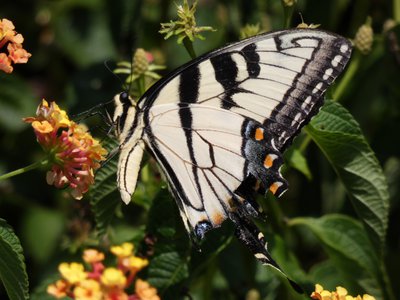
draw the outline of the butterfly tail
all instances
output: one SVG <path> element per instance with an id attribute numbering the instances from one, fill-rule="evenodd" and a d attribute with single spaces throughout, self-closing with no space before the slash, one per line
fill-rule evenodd
<path id="1" fill-rule="evenodd" d="M 269 265 L 273 267 L 285 275 L 293 289 L 300 294 L 304 293 L 301 287 L 287 276 L 280 267 L 273 259 L 267 249 L 267 245 L 264 236 L 256 226 L 247 217 L 236 214 L 232 214 L 230 217 L 236 226 L 235 234 L 238 239 L 244 244 L 263 265 Z"/>

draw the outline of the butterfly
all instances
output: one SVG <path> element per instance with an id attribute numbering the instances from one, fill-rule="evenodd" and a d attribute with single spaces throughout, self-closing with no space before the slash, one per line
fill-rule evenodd
<path id="1" fill-rule="evenodd" d="M 269 191 L 279 198 L 287 189 L 288 184 L 279 171 L 283 163 L 283 153 L 300 131 L 320 109 L 324 101 L 324 92 L 344 69 L 351 55 L 352 45 L 347 39 L 324 31 L 312 29 L 293 29 L 258 35 L 229 45 L 203 55 L 185 64 L 155 84 L 135 103 L 125 91 L 114 97 L 115 107 L 113 118 L 119 140 L 120 152 L 117 175 L 118 186 L 123 202 L 129 203 L 135 190 L 143 154 L 146 147 L 159 164 L 167 180 L 187 230 L 194 239 L 201 240 L 207 231 L 220 226 L 227 219 L 231 219 L 235 225 L 236 235 L 252 252 L 259 261 L 281 270 L 267 251 L 264 236 L 251 221 L 251 217 L 260 217 L 260 210 L 253 195 L 258 190 Z"/>

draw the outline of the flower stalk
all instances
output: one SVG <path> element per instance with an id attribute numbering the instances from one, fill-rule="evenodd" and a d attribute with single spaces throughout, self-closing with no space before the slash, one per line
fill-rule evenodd
<path id="1" fill-rule="evenodd" d="M 2 175 L 0 175 L 0 181 L 5 180 L 12 177 L 22 174 L 35 169 L 42 168 L 46 168 L 49 164 L 50 163 L 48 159 L 44 159 L 44 160 L 38 162 L 32 163 L 33 164 L 27 166 L 10 172 Z"/>

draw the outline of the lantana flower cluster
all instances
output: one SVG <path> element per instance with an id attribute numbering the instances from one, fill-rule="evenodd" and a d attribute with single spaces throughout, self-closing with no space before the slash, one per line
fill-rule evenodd
<path id="1" fill-rule="evenodd" d="M 0 22 L 0 70 L 10 74 L 13 70 L 12 62 L 13 64 L 21 63 L 26 63 L 31 54 L 26 51 L 22 46 L 24 39 L 22 35 L 15 32 L 15 27 L 11 21 L 7 19 L 2 19 Z"/>
<path id="2" fill-rule="evenodd" d="M 324 289 L 321 285 L 317 284 L 315 286 L 315 291 L 311 294 L 311 298 L 313 299 L 322 300 L 375 300 L 375 298 L 374 297 L 367 294 L 365 294 L 362 296 L 359 295 L 355 297 L 348 295 L 348 291 L 345 288 L 338 286 L 335 291 L 330 292 L 330 291 Z"/>
<path id="3" fill-rule="evenodd" d="M 105 159 L 107 152 L 96 139 L 91 136 L 84 125 L 76 123 L 70 119 L 65 111 L 60 109 L 58 105 L 54 102 L 49 103 L 43 99 L 36 112 L 36 117 L 32 117 L 24 118 L 24 122 L 31 123 L 39 143 L 48 156 L 48 163 L 51 167 L 46 176 L 47 183 L 58 188 L 70 186 L 72 196 L 76 199 L 81 199 L 84 194 L 94 182 L 94 170 L 100 167 L 99 162 Z"/>
<path id="4" fill-rule="evenodd" d="M 157 294 L 157 289 L 153 287 L 147 282 L 136 277 L 137 273 L 148 265 L 149 260 L 133 255 L 134 245 L 130 243 L 125 243 L 121 245 L 111 247 L 110 251 L 117 259 L 116 267 L 106 267 L 103 262 L 105 258 L 105 254 L 95 249 L 86 249 L 83 255 L 83 259 L 86 265 L 76 262 L 68 263 L 64 262 L 59 265 L 59 272 L 63 278 L 48 286 L 47 293 L 58 299 L 68 296 L 73 299 L 80 300 L 159 300 L 160 298 Z M 128 294 L 127 289 L 131 290 L 134 285 L 134 294 Z"/>

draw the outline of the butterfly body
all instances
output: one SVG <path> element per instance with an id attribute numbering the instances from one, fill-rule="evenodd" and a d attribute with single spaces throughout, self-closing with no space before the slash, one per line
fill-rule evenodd
<path id="1" fill-rule="evenodd" d="M 188 231 L 201 239 L 209 229 L 219 226 L 229 217 L 238 227 L 238 237 L 248 244 L 257 258 L 266 263 L 276 265 L 265 250 L 263 238 L 246 216 L 257 216 L 259 211 L 251 195 L 258 183 L 278 197 L 287 189 L 287 182 L 279 173 L 283 163 L 282 154 L 302 128 L 321 107 L 325 90 L 343 70 L 350 57 L 352 47 L 349 41 L 339 36 L 319 30 L 297 29 L 264 34 L 233 44 L 206 54 L 184 65 L 151 87 L 135 105 L 124 92 L 115 98 L 116 107 L 114 117 L 120 141 L 120 156 L 118 172 L 118 184 L 124 202 L 129 202 L 136 186 L 143 151 L 146 146 L 160 165 L 166 177 Z"/>

